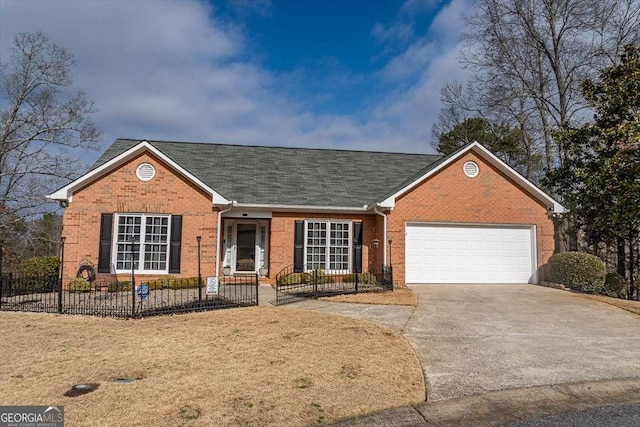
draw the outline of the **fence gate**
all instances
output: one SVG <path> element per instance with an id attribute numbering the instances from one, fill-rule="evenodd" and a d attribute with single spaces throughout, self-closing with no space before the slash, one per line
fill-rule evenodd
<path id="1" fill-rule="evenodd" d="M 283 305 L 306 299 L 339 294 L 352 294 L 362 292 L 378 292 L 388 290 L 393 290 L 393 279 L 391 267 L 385 266 L 378 272 L 353 272 L 345 271 L 337 273 L 328 274 L 319 269 L 310 269 L 305 266 L 298 266 L 290 265 L 279 272 L 276 276 L 276 294 L 275 305 Z"/>

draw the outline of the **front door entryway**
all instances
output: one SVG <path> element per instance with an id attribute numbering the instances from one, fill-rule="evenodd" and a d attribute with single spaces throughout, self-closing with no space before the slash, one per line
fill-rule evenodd
<path id="1" fill-rule="evenodd" d="M 268 237 L 269 220 L 253 219 L 233 219 L 229 218 L 224 220 L 224 242 L 225 254 L 223 262 L 223 274 L 246 273 L 256 273 L 265 274 L 268 268 Z"/>
<path id="2" fill-rule="evenodd" d="M 235 270 L 239 272 L 252 272 L 256 271 L 255 267 L 256 259 L 256 251 L 257 247 L 256 242 L 256 224 L 246 224 L 238 223 L 236 230 L 236 239 L 237 243 L 236 254 L 236 266 Z"/>

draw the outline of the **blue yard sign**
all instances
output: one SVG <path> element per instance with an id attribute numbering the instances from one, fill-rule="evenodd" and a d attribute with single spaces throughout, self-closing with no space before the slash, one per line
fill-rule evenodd
<path id="1" fill-rule="evenodd" d="M 147 298 L 150 292 L 150 289 L 148 284 L 142 284 L 140 285 L 136 285 L 136 292 L 143 302 L 146 298 Z"/>

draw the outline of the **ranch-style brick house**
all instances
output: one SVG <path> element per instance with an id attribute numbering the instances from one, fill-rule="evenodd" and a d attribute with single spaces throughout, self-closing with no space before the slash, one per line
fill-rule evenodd
<path id="1" fill-rule="evenodd" d="M 273 283 L 279 270 L 292 265 L 334 273 L 354 271 L 379 271 L 384 264 L 393 266 L 394 283 L 536 283 L 538 270 L 554 252 L 554 215 L 565 212 L 562 206 L 478 143 L 471 143 L 446 156 L 340 150 L 273 147 L 118 139 L 106 150 L 89 172 L 49 196 L 65 207 L 63 221 L 65 282 L 74 277 L 82 261 L 94 264 L 99 277 L 129 276 L 135 256 L 135 272 L 142 280 L 170 274 L 180 277 L 197 277 L 197 236 L 201 237 L 201 267 L 203 277 L 261 273 L 261 281 Z"/>

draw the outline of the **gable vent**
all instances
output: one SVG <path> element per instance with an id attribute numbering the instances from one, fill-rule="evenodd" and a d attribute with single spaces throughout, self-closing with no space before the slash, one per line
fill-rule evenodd
<path id="1" fill-rule="evenodd" d="M 469 161 L 465 163 L 464 162 L 463 169 L 464 172 L 467 177 L 473 178 L 477 176 L 479 172 L 479 168 L 477 164 L 473 161 Z"/>
<path id="2" fill-rule="evenodd" d="M 138 178 L 142 181 L 149 181 L 155 177 L 155 169 L 151 164 L 147 163 L 143 163 L 138 166 L 136 170 L 136 174 Z"/>

